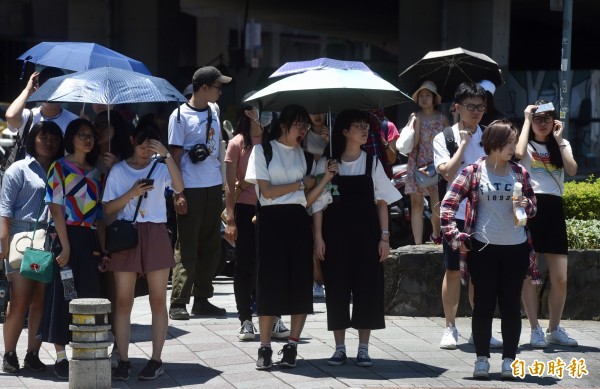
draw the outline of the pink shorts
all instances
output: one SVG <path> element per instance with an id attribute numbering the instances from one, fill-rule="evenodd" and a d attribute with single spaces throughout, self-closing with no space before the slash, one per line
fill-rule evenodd
<path id="1" fill-rule="evenodd" d="M 109 266 L 109 270 L 119 272 L 134 272 L 142 274 L 164 269 L 173 268 L 175 264 L 173 252 L 167 229 L 165 223 L 141 223 L 136 223 L 138 235 L 138 245 L 132 249 L 111 253 L 111 261 Z"/>

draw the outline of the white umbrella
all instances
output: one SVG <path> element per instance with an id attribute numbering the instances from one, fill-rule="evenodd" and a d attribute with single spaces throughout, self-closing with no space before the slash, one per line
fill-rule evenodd
<path id="1" fill-rule="evenodd" d="M 256 106 L 261 110 L 272 111 L 281 111 L 287 104 L 298 104 L 304 106 L 310 113 L 337 112 L 347 109 L 368 109 L 381 108 L 410 101 L 409 97 L 394 86 L 373 72 L 361 70 L 330 69 L 310 70 L 302 73 L 289 76 L 274 83 L 257 92 L 244 101 Z"/>

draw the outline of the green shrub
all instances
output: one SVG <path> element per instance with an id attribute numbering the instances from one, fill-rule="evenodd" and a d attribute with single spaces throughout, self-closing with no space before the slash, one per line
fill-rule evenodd
<path id="1" fill-rule="evenodd" d="M 567 229 L 567 235 L 570 249 L 600 249 L 600 220 L 588 220 L 566 219 Z"/>
<path id="2" fill-rule="evenodd" d="M 592 175 L 584 181 L 580 182 L 571 181 L 565 182 L 563 198 L 564 202 L 566 219 L 593 220 L 591 219 L 600 220 L 600 178 L 596 178 Z"/>

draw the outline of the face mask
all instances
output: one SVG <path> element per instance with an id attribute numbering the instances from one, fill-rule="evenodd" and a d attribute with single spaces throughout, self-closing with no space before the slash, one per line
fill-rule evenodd
<path id="1" fill-rule="evenodd" d="M 259 122 L 261 126 L 263 128 L 271 124 L 273 116 L 272 112 L 262 112 L 260 116 L 260 120 Z"/>

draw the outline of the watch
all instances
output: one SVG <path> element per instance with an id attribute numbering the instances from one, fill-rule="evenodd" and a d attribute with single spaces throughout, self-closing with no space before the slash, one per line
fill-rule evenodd
<path id="1" fill-rule="evenodd" d="M 299 180 L 300 186 L 299 190 L 301 191 L 305 189 L 305 185 L 303 181 L 304 180 Z"/>
<path id="2" fill-rule="evenodd" d="M 166 159 L 171 158 L 171 155 L 168 151 L 163 158 Z"/>

